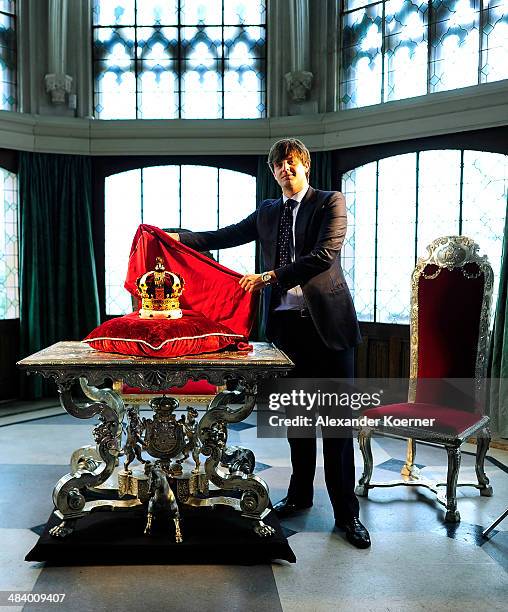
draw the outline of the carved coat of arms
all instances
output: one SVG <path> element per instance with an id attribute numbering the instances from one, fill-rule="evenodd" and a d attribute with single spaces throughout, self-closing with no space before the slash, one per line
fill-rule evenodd
<path id="1" fill-rule="evenodd" d="M 143 423 L 145 431 L 143 446 L 150 455 L 162 459 L 169 459 L 180 454 L 185 446 L 185 436 L 184 425 L 181 420 L 177 420 L 173 412 L 178 406 L 178 402 L 173 398 L 165 396 L 154 398 L 150 401 L 150 405 L 154 412 L 154 419 L 143 419 Z"/>

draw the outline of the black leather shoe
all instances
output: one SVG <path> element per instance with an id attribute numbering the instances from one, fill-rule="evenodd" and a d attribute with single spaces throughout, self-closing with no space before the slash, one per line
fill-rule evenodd
<path id="1" fill-rule="evenodd" d="M 312 503 L 308 504 L 300 504 L 292 502 L 286 497 L 280 501 L 273 506 L 273 509 L 279 518 L 285 518 L 293 516 L 302 511 L 309 508 L 313 505 Z"/>
<path id="2" fill-rule="evenodd" d="M 371 546 L 371 542 L 368 530 L 364 526 L 356 516 L 351 519 L 343 522 L 336 520 L 334 525 L 345 532 L 346 538 L 354 547 L 361 549 L 365 549 Z"/>

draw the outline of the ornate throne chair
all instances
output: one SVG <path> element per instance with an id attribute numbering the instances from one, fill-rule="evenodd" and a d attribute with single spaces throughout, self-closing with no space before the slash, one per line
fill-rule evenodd
<path id="1" fill-rule="evenodd" d="M 359 441 L 365 467 L 356 490 L 357 495 L 367 496 L 370 489 L 379 486 L 423 486 L 435 492 L 439 502 L 446 506 L 445 522 L 460 522 L 460 515 L 457 509 L 456 487 L 468 485 L 478 487 L 482 496 L 492 496 L 492 490 L 484 470 L 484 459 L 490 443 L 489 418 L 482 413 L 490 307 L 493 285 L 493 272 L 485 256 L 478 256 L 479 247 L 470 239 L 463 236 L 447 236 L 435 240 L 427 247 L 428 256 L 418 259 L 412 278 L 411 303 L 410 376 L 407 402 L 368 409 L 363 415 L 380 421 L 376 427 L 360 428 Z M 373 464 L 370 442 L 373 433 L 408 439 L 407 455 L 400 480 L 383 483 L 371 483 Z M 416 441 L 429 442 L 443 447 L 447 450 L 448 462 L 446 482 L 432 482 L 422 477 L 415 465 Z M 477 483 L 457 483 L 461 459 L 460 446 L 472 435 L 477 437 L 476 468 Z M 390 416 L 396 419 L 435 419 L 433 427 L 396 427 L 384 418 Z"/>

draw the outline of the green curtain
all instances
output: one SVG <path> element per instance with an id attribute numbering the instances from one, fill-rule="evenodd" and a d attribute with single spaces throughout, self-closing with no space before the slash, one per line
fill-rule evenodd
<path id="1" fill-rule="evenodd" d="M 20 307 L 21 351 L 24 357 L 61 340 L 80 340 L 99 324 L 99 309 L 94 250 L 92 239 L 92 176 L 90 159 L 84 156 L 41 154 L 20 152 L 19 173 L 20 213 Z M 54 393 L 54 387 L 33 376 L 22 378 L 22 395 L 26 398 L 37 398 Z"/>
<path id="2" fill-rule="evenodd" d="M 317 189 L 328 190 L 332 190 L 332 156 L 330 152 L 311 153 L 310 184 Z M 256 187 L 256 198 L 258 207 L 263 200 L 277 198 L 281 195 L 281 190 L 274 178 L 267 163 L 267 156 L 263 155 L 258 158 L 257 180 Z M 266 341 L 265 331 L 267 314 L 266 310 L 269 298 L 269 290 L 265 289 L 263 292 L 263 298 L 260 302 L 258 317 L 257 337 L 259 340 Z M 256 266 L 256 270 L 260 272 L 265 270 L 264 263 L 258 249 Z"/>
<path id="3" fill-rule="evenodd" d="M 489 405 L 488 410 L 491 421 L 490 426 L 493 432 L 503 438 L 508 438 L 508 205 L 507 205 L 501 269 L 499 283 L 499 289 L 493 330 L 491 340 L 490 363 L 490 372 Z"/>
<path id="4" fill-rule="evenodd" d="M 320 152 L 311 153 L 310 184 L 315 188 L 327 191 L 334 189 L 333 182 L 332 159 L 332 153 L 328 151 Z"/>

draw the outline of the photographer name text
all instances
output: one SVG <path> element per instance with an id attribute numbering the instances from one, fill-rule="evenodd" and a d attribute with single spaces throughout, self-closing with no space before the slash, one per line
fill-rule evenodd
<path id="1" fill-rule="evenodd" d="M 315 415 L 317 416 L 304 416 L 300 415 L 292 418 L 273 414 L 269 417 L 268 422 L 271 427 L 314 427 L 318 426 L 327 427 L 377 427 L 381 426 L 386 427 L 433 427 L 436 420 L 435 418 L 397 418 L 391 415 L 386 415 L 381 418 L 356 417 L 348 418 L 334 418 L 327 416 Z"/>

